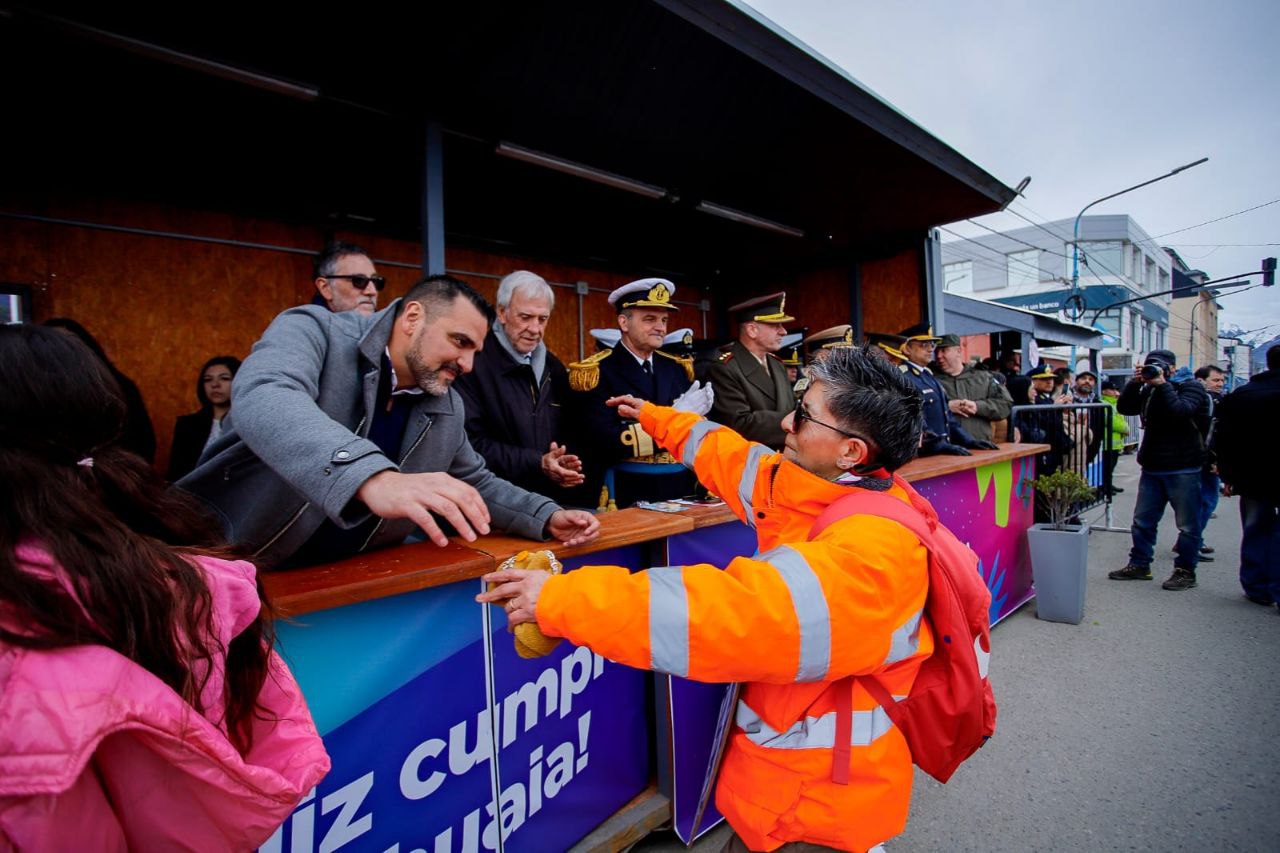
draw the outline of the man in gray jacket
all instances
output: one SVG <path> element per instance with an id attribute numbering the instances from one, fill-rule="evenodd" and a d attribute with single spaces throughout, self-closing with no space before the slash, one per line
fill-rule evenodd
<path id="1" fill-rule="evenodd" d="M 992 441 L 993 431 L 992 422 L 1007 419 L 1011 413 L 1012 399 L 1007 390 L 987 371 L 964 365 L 959 335 L 947 334 L 942 336 L 935 350 L 935 359 L 939 369 L 935 375 L 947 393 L 949 409 L 970 436 L 986 441 Z"/>
<path id="2" fill-rule="evenodd" d="M 466 439 L 463 404 L 450 384 L 471 369 L 475 353 L 481 348 L 493 311 L 482 296 L 465 283 L 448 276 L 432 276 L 416 284 L 405 297 L 376 314 L 334 313 L 313 305 L 286 310 L 273 321 L 241 368 L 233 392 L 234 420 L 178 486 L 202 498 L 218 513 L 230 541 L 250 551 L 261 569 L 333 560 L 372 548 L 401 543 L 418 526 L 438 546 L 448 541 L 436 517 L 443 518 L 468 542 L 494 526 L 535 540 L 550 536 L 572 545 L 597 537 L 600 523 L 590 513 L 566 509 L 492 475 Z"/>

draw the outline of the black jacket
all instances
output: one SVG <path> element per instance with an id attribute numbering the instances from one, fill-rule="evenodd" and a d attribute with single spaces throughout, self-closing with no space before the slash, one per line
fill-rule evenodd
<path id="1" fill-rule="evenodd" d="M 1208 434 L 1210 409 L 1208 393 L 1201 384 L 1193 379 L 1179 383 L 1166 382 L 1155 387 L 1134 379 L 1126 385 L 1117 402 L 1117 410 L 1123 415 L 1141 415 L 1144 432 L 1138 455 L 1138 462 L 1146 470 L 1154 472 L 1197 470 L 1203 466 L 1206 456 L 1204 436 Z"/>
<path id="2" fill-rule="evenodd" d="M 470 442 L 492 473 L 525 489 L 540 494 L 557 496 L 562 490 L 542 473 L 541 460 L 553 441 L 564 444 L 562 406 L 569 393 L 566 367 L 548 350 L 542 376 L 536 383 L 532 367 L 517 361 L 499 341 L 491 328 L 487 335 L 483 350 L 475 359 L 472 372 L 459 378 L 453 385 L 464 401 L 466 412 L 465 427 Z"/>
<path id="3" fill-rule="evenodd" d="M 209 436 L 212 426 L 212 409 L 206 408 L 191 414 L 180 416 L 176 419 L 173 435 L 167 478 L 171 482 L 175 482 L 195 468 Z"/>
<path id="4" fill-rule="evenodd" d="M 1280 505 L 1280 448 L 1274 430 L 1280 422 L 1280 371 L 1271 370 L 1256 375 L 1245 385 L 1224 396 L 1216 411 L 1216 422 L 1212 445 L 1216 454 L 1220 478 L 1239 494 Z"/>

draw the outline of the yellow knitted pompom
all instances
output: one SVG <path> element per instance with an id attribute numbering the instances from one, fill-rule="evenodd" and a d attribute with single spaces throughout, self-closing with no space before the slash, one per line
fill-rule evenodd
<path id="1" fill-rule="evenodd" d="M 516 625 L 513 630 L 515 637 L 515 650 L 521 658 L 534 658 L 546 656 L 561 642 L 560 638 L 548 637 L 542 633 L 535 621 Z M 506 560 L 499 566 L 499 570 L 517 569 L 546 571 L 553 575 L 560 573 L 562 567 L 550 550 L 533 551 L 523 551 Z"/>

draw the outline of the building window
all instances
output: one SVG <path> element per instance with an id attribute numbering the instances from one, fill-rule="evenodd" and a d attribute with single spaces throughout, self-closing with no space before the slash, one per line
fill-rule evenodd
<path id="1" fill-rule="evenodd" d="M 1156 276 L 1156 263 L 1152 258 L 1147 258 L 1145 266 L 1145 288 L 1149 291 L 1154 291 L 1157 283 Z"/>
<path id="2" fill-rule="evenodd" d="M 1116 339 L 1110 346 L 1120 346 L 1122 337 L 1121 326 L 1121 309 L 1110 309 L 1101 314 L 1095 324 L 1099 328 L 1106 334 Z"/>
<path id="3" fill-rule="evenodd" d="M 1168 272 L 1162 269 L 1158 270 L 1158 284 L 1160 293 L 1170 290 L 1170 276 Z"/>
<path id="4" fill-rule="evenodd" d="M 1038 263 L 1039 249 L 1029 249 L 1024 251 L 1014 252 L 1007 255 L 1007 285 L 1011 289 L 1037 285 L 1041 279 Z"/>
<path id="5" fill-rule="evenodd" d="M 1141 342 L 1141 320 L 1139 315 L 1135 312 L 1131 312 L 1130 319 L 1130 349 L 1137 351 L 1142 351 Z"/>
<path id="6" fill-rule="evenodd" d="M 971 293 L 973 289 L 973 273 L 971 260 L 943 265 L 944 281 L 944 291 L 954 293 Z"/>
<path id="7" fill-rule="evenodd" d="M 1117 241 L 1092 241 L 1080 245 L 1081 262 L 1091 270 L 1095 276 L 1114 278 L 1122 275 L 1125 259 L 1124 244 Z"/>

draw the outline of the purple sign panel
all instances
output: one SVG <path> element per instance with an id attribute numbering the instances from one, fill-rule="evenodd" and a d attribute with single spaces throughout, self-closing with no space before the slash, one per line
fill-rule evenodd
<path id="1" fill-rule="evenodd" d="M 482 587 L 478 579 L 317 613 L 280 626 L 280 644 L 297 675 L 332 757 L 333 770 L 261 849 L 269 853 L 324 851 L 529 851 L 569 848 L 641 791 L 648 783 L 649 736 L 644 713 L 646 673 L 613 664 L 588 650 L 563 643 L 547 657 L 527 661 L 517 656 L 501 608 L 489 608 L 486 639 L 486 613 L 472 600 Z M 639 565 L 643 551 L 637 547 L 596 554 L 578 561 Z"/>
<path id="2" fill-rule="evenodd" d="M 673 829 L 688 844 L 724 819 L 715 808 L 713 796 L 708 796 L 701 816 L 698 809 L 704 793 L 713 794 L 707 786 L 718 766 L 718 724 L 725 698 L 732 685 L 703 683 L 668 676 L 658 678 L 658 715 L 667 717 L 669 738 L 667 743 L 659 742 L 660 774 L 673 808 Z M 751 555 L 757 552 L 755 532 L 737 521 L 676 535 L 667 539 L 667 563 L 671 565 L 711 564 L 722 568 L 735 557 Z M 730 712 L 725 719 L 725 724 L 733 718 Z"/>

